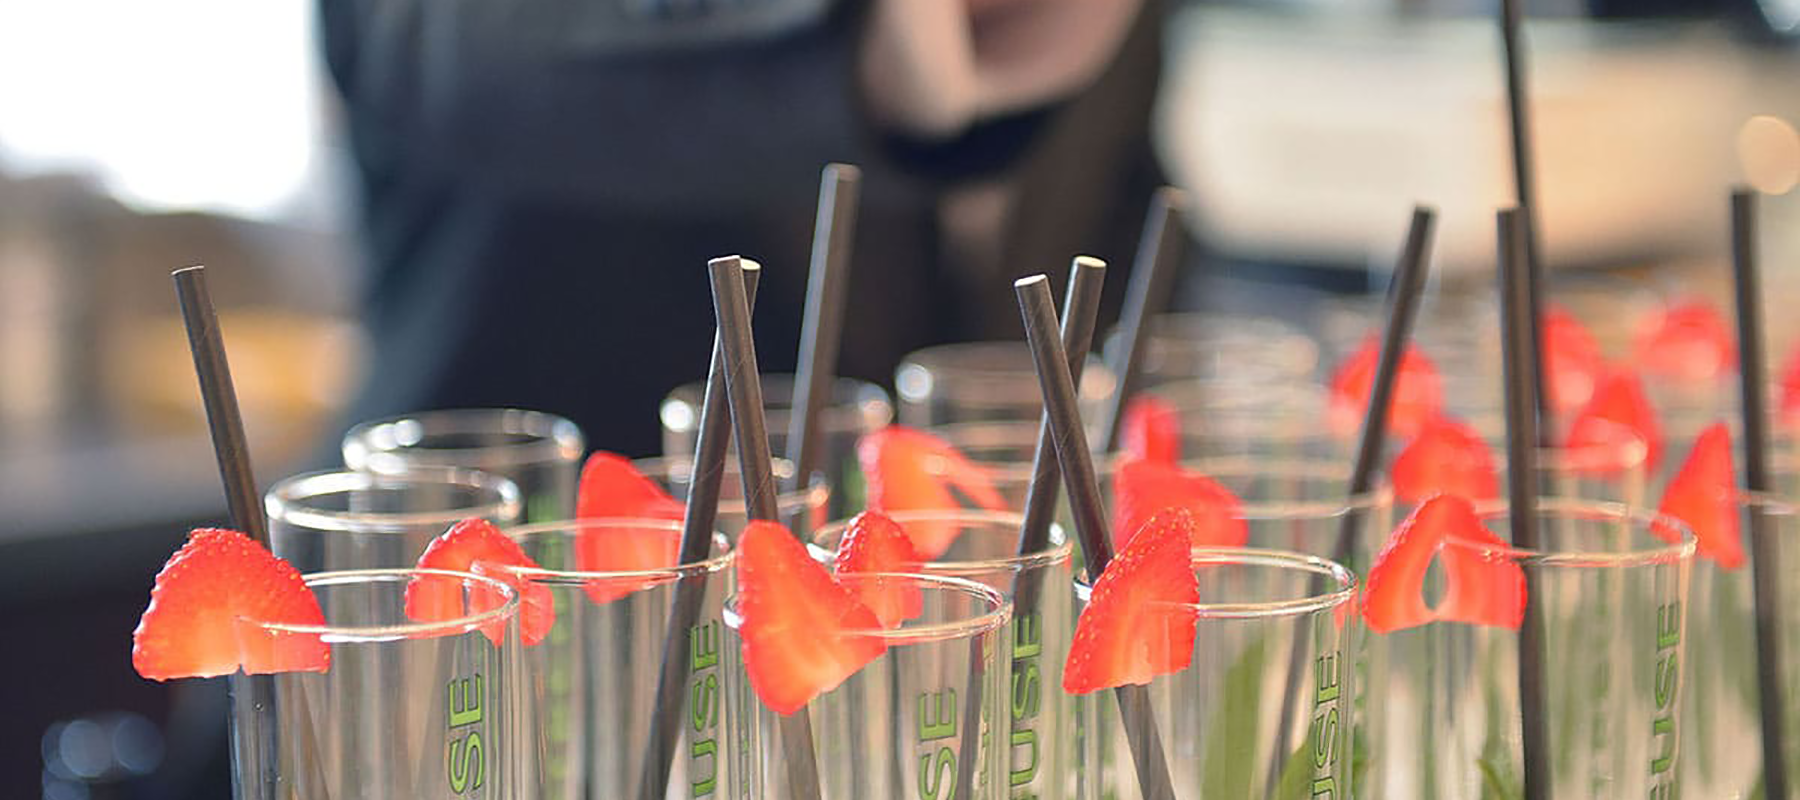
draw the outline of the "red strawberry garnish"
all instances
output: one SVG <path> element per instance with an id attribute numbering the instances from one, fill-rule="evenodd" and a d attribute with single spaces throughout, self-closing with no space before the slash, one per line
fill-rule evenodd
<path id="1" fill-rule="evenodd" d="M 1796 349 L 1783 369 L 1781 380 L 1780 421 L 1790 426 L 1800 425 L 1800 349 Z"/>
<path id="2" fill-rule="evenodd" d="M 897 522 L 879 512 L 867 511 L 857 515 L 850 520 L 839 543 L 834 562 L 837 574 L 860 573 L 917 573 L 922 564 L 907 534 Z M 874 578 L 856 580 L 849 583 L 851 590 L 863 604 L 870 608 L 885 627 L 893 628 L 923 612 L 923 595 L 921 589 L 911 580 Z"/>
<path id="3" fill-rule="evenodd" d="M 879 630 L 882 621 L 849 590 L 835 582 L 799 541 L 780 524 L 753 520 L 739 537 L 736 568 L 738 606 L 744 665 L 753 688 L 766 707 L 786 716 L 802 708 L 814 697 L 839 685 L 864 665 L 883 654 L 885 642 L 857 632 Z"/>
<path id="4" fill-rule="evenodd" d="M 1440 620 L 1517 629 L 1522 622 L 1526 596 L 1523 569 L 1515 562 L 1497 554 L 1507 545 L 1482 525 L 1469 498 L 1439 494 L 1418 507 L 1394 532 L 1369 570 L 1363 601 L 1364 617 L 1371 630 L 1384 634 Z M 1446 592 L 1435 610 L 1427 606 L 1421 594 L 1429 565 L 1441 552 L 1444 563 Z M 1453 538 L 1458 544 L 1446 545 Z"/>
<path id="5" fill-rule="evenodd" d="M 1662 449 L 1662 436 L 1655 409 L 1650 404 L 1641 381 L 1633 370 L 1616 368 L 1601 379 L 1587 405 L 1579 412 L 1570 426 L 1565 446 L 1571 449 L 1582 449 L 1596 447 L 1631 447 L 1634 440 L 1646 449 L 1646 468 L 1653 469 L 1659 462 Z"/>
<path id="6" fill-rule="evenodd" d="M 319 603 L 295 568 L 236 530 L 196 529 L 156 576 L 148 604 L 133 635 L 132 662 L 140 677 L 157 680 L 228 675 L 242 668 L 247 675 L 286 672 L 324 672 L 329 668 L 330 650 L 319 634 L 270 631 L 258 623 L 323 626 L 324 620 Z"/>
<path id="7" fill-rule="evenodd" d="M 1706 428 L 1697 438 L 1686 460 L 1667 488 L 1658 512 L 1685 522 L 1695 535 L 1698 553 L 1714 559 L 1722 569 L 1733 570 L 1743 565 L 1745 558 L 1740 533 L 1740 522 L 1729 432 L 1724 422 L 1717 422 Z M 1651 528 L 1654 533 L 1673 543 L 1680 540 L 1679 530 L 1659 519 Z"/>
<path id="8" fill-rule="evenodd" d="M 624 458 L 612 453 L 596 452 L 587 459 L 580 477 L 577 511 L 577 520 L 625 520 L 640 519 L 678 521 L 683 519 L 686 508 Z M 636 527 L 609 523 L 605 525 L 583 525 L 575 545 L 578 568 L 586 572 L 627 572 L 661 570 L 678 566 L 680 531 L 668 526 Z M 647 581 L 592 580 L 583 588 L 595 603 L 608 603 L 651 584 Z"/>
<path id="9" fill-rule="evenodd" d="M 1455 494 L 1475 500 L 1487 500 L 1499 497 L 1499 476 L 1488 446 L 1468 425 L 1444 416 L 1428 423 L 1394 460 L 1392 472 L 1396 496 L 1404 502 L 1416 503 L 1435 494 Z"/>
<path id="10" fill-rule="evenodd" d="M 1406 437 L 1414 435 L 1428 421 L 1440 415 L 1444 402 L 1442 382 L 1433 362 L 1414 347 L 1409 346 L 1403 353 L 1393 392 L 1389 411 L 1388 428 L 1395 436 Z M 1329 413 L 1331 428 L 1341 435 L 1351 434 L 1358 430 L 1363 420 L 1372 389 L 1380 353 L 1380 341 L 1370 337 L 1360 349 L 1338 367 L 1330 382 L 1331 399 Z"/>
<path id="11" fill-rule="evenodd" d="M 867 508 L 888 513 L 915 511 L 954 511 L 965 507 L 952 490 L 959 492 L 981 509 L 1003 511 L 1008 506 L 987 472 L 972 462 L 942 438 L 911 428 L 892 425 L 860 438 L 857 448 L 859 462 L 867 483 Z M 956 522 L 918 522 L 907 529 L 920 556 L 928 560 L 942 556 L 962 529 Z"/>
<path id="12" fill-rule="evenodd" d="M 1183 671 L 1191 662 L 1196 635 L 1199 595 L 1198 582 L 1190 560 L 1193 520 L 1185 510 L 1177 508 L 1153 516 L 1134 534 L 1093 585 L 1087 605 L 1081 613 L 1065 665 L 1063 688 L 1074 695 L 1127 684 L 1148 684 L 1155 676 Z"/>
<path id="13" fill-rule="evenodd" d="M 1119 443 L 1122 451 L 1134 458 L 1174 464 L 1178 461 L 1181 447 L 1180 413 L 1165 399 L 1147 394 L 1140 394 L 1130 401 L 1121 424 Z"/>
<path id="14" fill-rule="evenodd" d="M 1245 545 L 1249 539 L 1248 525 L 1241 512 L 1241 502 L 1227 488 L 1208 477 L 1167 463 L 1126 458 L 1117 463 L 1114 479 L 1113 534 L 1115 549 L 1122 549 L 1130 543 L 1127 537 L 1144 527 L 1152 517 L 1170 508 L 1179 508 L 1188 512 L 1194 547 L 1236 547 Z"/>
<path id="15" fill-rule="evenodd" d="M 1640 327 L 1635 346 L 1637 364 L 1652 374 L 1675 381 L 1709 381 L 1736 367 L 1736 347 L 1731 329 L 1719 312 L 1703 301 L 1688 298 L 1670 305 L 1661 313 L 1651 317 Z"/>
<path id="16" fill-rule="evenodd" d="M 1556 409 L 1565 413 L 1573 412 L 1589 401 L 1605 367 L 1604 359 L 1597 343 L 1589 331 L 1572 315 L 1562 309 L 1552 308 L 1545 312 L 1542 331 L 1542 344 L 1546 365 L 1547 393 Z"/>
<path id="17" fill-rule="evenodd" d="M 521 639 L 526 646 L 541 643 L 555 622 L 554 600 L 550 588 L 527 577 L 515 568 L 536 569 L 540 566 L 527 556 L 521 546 L 485 519 L 471 518 L 456 523 L 429 544 L 417 562 L 417 568 L 475 573 L 509 584 L 519 594 Z M 472 584 L 468 603 L 464 604 L 463 581 L 445 576 L 425 576 L 414 579 L 405 590 L 405 612 L 413 621 L 440 622 L 499 607 L 502 600 L 482 584 Z M 504 644 L 504 620 L 483 627 L 483 632 L 497 645 Z"/>

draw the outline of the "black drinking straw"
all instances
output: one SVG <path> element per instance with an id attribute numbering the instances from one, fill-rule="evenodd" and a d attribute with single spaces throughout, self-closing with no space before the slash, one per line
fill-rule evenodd
<path id="1" fill-rule="evenodd" d="M 1015 280 L 1015 290 L 1045 403 L 1045 409 L 1052 422 L 1053 438 L 1085 558 L 1085 576 L 1092 581 L 1102 574 L 1113 555 L 1103 514 L 1091 455 L 1079 414 L 1074 385 L 1067 366 L 1068 358 L 1057 333 L 1058 325 L 1047 277 L 1041 274 Z M 1114 689 L 1142 795 L 1149 800 L 1174 800 L 1175 795 L 1162 745 L 1153 717 L 1146 686 L 1126 685 Z"/>
<path id="2" fill-rule="evenodd" d="M 1120 350 L 1111 366 L 1118 384 L 1111 400 L 1103 409 L 1099 429 L 1102 433 L 1100 452 L 1106 454 L 1116 449 L 1124 412 L 1140 381 L 1150 321 L 1166 307 L 1185 252 L 1186 233 L 1179 218 L 1186 205 L 1186 194 L 1179 189 L 1165 186 L 1154 193 L 1141 236 L 1120 322 Z M 1079 361 L 1071 365 L 1072 373 L 1079 382 Z"/>
<path id="3" fill-rule="evenodd" d="M 1351 502 L 1372 490 L 1386 442 L 1390 407 L 1403 355 L 1409 341 L 1419 303 L 1429 272 L 1429 257 L 1435 225 L 1435 210 L 1426 206 L 1415 206 L 1411 215 L 1406 241 L 1393 275 L 1388 297 L 1388 312 L 1376 368 L 1346 495 Z M 1286 742 L 1291 734 L 1292 708 L 1305 672 L 1307 628 L 1297 626 L 1287 674 L 1286 688 L 1268 784 L 1272 792 L 1286 757 Z M 1348 508 L 1342 517 L 1332 559 L 1348 567 L 1360 549 L 1358 539 L 1362 508 Z"/>
<path id="4" fill-rule="evenodd" d="M 1529 290 L 1530 349 L 1536 389 L 1533 398 L 1539 418 L 1537 443 L 1549 447 L 1555 428 L 1544 368 L 1542 325 L 1544 288 L 1542 252 L 1536 215 L 1537 203 L 1528 97 L 1526 56 L 1521 37 L 1522 12 L 1518 0 L 1501 0 L 1500 18 L 1517 212 L 1521 231 Z"/>
<path id="5" fill-rule="evenodd" d="M 805 488 L 820 457 L 821 438 L 818 434 L 823 410 L 831 405 L 835 366 L 839 352 L 861 180 L 860 170 L 853 165 L 828 164 L 822 172 L 802 330 L 786 454 L 793 467 L 793 490 Z"/>
<path id="6" fill-rule="evenodd" d="M 708 263 L 719 338 L 725 356 L 724 373 L 730 414 L 734 425 L 748 517 L 753 520 L 779 522 L 779 513 L 758 370 L 740 257 L 729 256 L 712 260 Z M 805 708 L 779 718 L 780 732 L 791 795 L 796 800 L 819 800 L 821 795 L 810 721 Z"/>
<path id="7" fill-rule="evenodd" d="M 642 800 L 663 800 L 666 792 L 683 717 L 682 712 L 690 660 L 690 629 L 696 624 L 708 581 L 705 571 L 699 571 L 677 583 L 663 649 L 653 717 L 636 796 Z M 725 356 L 720 336 L 716 334 L 705 388 L 682 530 L 678 565 L 697 564 L 709 558 L 730 435 L 730 421 L 724 376 Z M 740 258 L 746 301 L 753 304 L 761 268 L 756 262 Z"/>
<path id="8" fill-rule="evenodd" d="M 1770 490 L 1767 449 L 1769 440 L 1765 402 L 1764 351 L 1762 337 L 1759 270 L 1756 253 L 1756 203 L 1751 191 L 1739 188 L 1731 194 L 1731 220 L 1734 290 L 1736 309 L 1742 421 L 1744 436 L 1746 489 L 1755 494 Z M 1779 540 L 1769 532 L 1760 504 L 1751 503 L 1749 517 L 1758 679 L 1759 683 L 1765 798 L 1789 797 L 1785 758 L 1780 633 L 1781 610 L 1776 582 L 1779 571 Z"/>
<path id="9" fill-rule="evenodd" d="M 1536 394 L 1535 377 L 1530 364 L 1530 287 L 1519 214 L 1513 210 L 1502 210 L 1498 216 L 1498 245 L 1503 357 L 1510 529 L 1513 547 L 1530 552 L 1540 548 L 1536 499 L 1538 489 L 1535 459 L 1538 441 L 1533 400 Z M 1520 696 L 1525 800 L 1547 800 L 1551 795 L 1549 745 L 1544 696 L 1544 631 L 1541 617 L 1528 602 L 1519 636 L 1518 684 Z M 1539 598 L 1539 585 L 1536 565 L 1523 564 L 1527 599 Z"/>
<path id="10" fill-rule="evenodd" d="M 267 522 L 259 502 L 249 451 L 216 311 L 208 289 L 204 266 L 192 266 L 171 272 L 190 345 L 232 525 L 265 548 L 272 549 Z M 258 791 L 240 784 L 245 775 L 271 780 L 280 780 L 278 738 L 254 730 L 263 724 L 264 714 L 248 713 L 251 730 L 239 728 L 233 713 L 232 749 L 234 794 L 245 797 Z M 231 702 L 234 707 L 269 710 L 276 708 L 274 675 L 247 675 L 233 686 Z M 303 747 L 309 752 L 318 752 L 309 726 L 303 726 Z M 318 758 L 303 758 L 310 769 L 320 769 Z M 315 776 L 314 785 L 325 788 L 324 780 Z"/>
<path id="11" fill-rule="evenodd" d="M 172 272 L 199 383 L 232 524 L 266 548 L 270 547 L 269 531 L 260 504 L 242 421 L 217 317 L 207 285 L 204 266 L 192 266 Z"/>

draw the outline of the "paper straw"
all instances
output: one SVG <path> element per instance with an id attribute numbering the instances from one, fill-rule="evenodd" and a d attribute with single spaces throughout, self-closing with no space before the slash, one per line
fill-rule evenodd
<path id="1" fill-rule="evenodd" d="M 1141 237 L 1120 321 L 1122 350 L 1111 367 L 1119 382 L 1111 401 L 1103 407 L 1099 430 L 1103 433 L 1100 453 L 1107 454 L 1116 450 L 1124 412 L 1140 381 L 1150 320 L 1166 308 L 1185 253 L 1186 233 L 1180 217 L 1187 204 L 1185 192 L 1166 185 L 1154 193 Z M 1080 362 L 1072 362 L 1071 371 L 1078 383 Z"/>
<path id="2" fill-rule="evenodd" d="M 856 216 L 860 196 L 861 174 L 859 168 L 844 164 L 828 164 L 822 172 L 806 299 L 790 423 L 787 458 L 794 465 L 792 490 L 804 489 L 817 463 L 821 446 L 818 434 L 823 409 L 831 405 L 832 387 L 841 339 Z"/>
<path id="3" fill-rule="evenodd" d="M 1058 335 L 1053 301 L 1046 276 L 1040 274 L 1015 281 L 1015 289 L 1048 414 L 1053 424 L 1053 437 L 1084 554 L 1085 572 L 1091 581 L 1101 575 L 1113 555 L 1104 519 L 1091 455 L 1080 418 L 1073 381 L 1067 368 L 1067 356 Z M 1153 718 L 1146 686 L 1126 685 L 1114 689 L 1141 791 L 1147 800 L 1174 800 L 1175 796 L 1162 743 Z"/>
<path id="4" fill-rule="evenodd" d="M 678 582 L 665 636 L 653 717 L 637 794 L 640 800 L 661 800 L 665 797 L 683 717 L 681 713 L 689 670 L 689 630 L 696 624 L 706 591 L 707 574 L 703 570 Z M 680 540 L 678 565 L 699 563 L 709 558 L 730 434 L 730 419 L 724 378 L 725 358 L 721 337 L 716 333 L 705 389 Z M 755 261 L 739 259 L 747 302 L 753 304 L 761 268 Z"/>
<path id="5" fill-rule="evenodd" d="M 1731 195 L 1731 220 L 1734 294 L 1737 313 L 1737 330 L 1746 488 L 1752 493 L 1769 492 L 1767 411 L 1765 405 L 1760 279 L 1756 253 L 1756 207 L 1754 194 L 1740 188 Z M 1789 797 L 1789 785 L 1784 755 L 1783 678 L 1779 632 L 1782 612 L 1776 584 L 1780 561 L 1779 540 L 1769 532 L 1760 504 L 1751 504 L 1750 523 L 1751 560 L 1761 724 L 1765 798 Z"/>

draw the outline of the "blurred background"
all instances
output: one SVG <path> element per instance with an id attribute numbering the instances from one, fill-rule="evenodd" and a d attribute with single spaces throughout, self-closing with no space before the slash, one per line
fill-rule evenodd
<path id="1" fill-rule="evenodd" d="M 364 376 L 378 356 L 375 276 L 396 272 L 363 238 L 386 230 L 376 198 L 398 171 L 382 171 L 363 95 L 346 104 L 325 64 L 332 51 L 342 76 L 367 70 L 321 40 L 321 21 L 339 13 L 403 26 L 417 3 L 289 0 L 0 0 L 0 637 L 11 644 L 0 664 L 0 797 L 228 797 L 219 681 L 151 684 L 131 672 L 128 640 L 157 568 L 192 526 L 221 522 L 225 509 L 168 271 L 189 264 L 209 265 L 261 483 L 325 462 L 357 407 Z M 1060 269 L 1077 247 L 1125 264 L 1150 186 L 1162 179 L 1193 191 L 1192 248 L 1177 307 L 1275 315 L 1324 337 L 1323 370 L 1347 347 L 1332 313 L 1373 307 L 1414 201 L 1439 208 L 1437 297 L 1482 298 L 1491 289 L 1493 211 L 1513 196 L 1495 4 L 1457 0 L 1253 3 L 1149 2 L 1110 60 L 1146 66 L 1133 80 L 1104 76 L 954 130 L 868 123 L 857 148 L 784 153 L 768 193 L 797 199 L 778 226 L 792 233 L 764 262 L 802 275 L 817 167 L 834 158 L 866 163 L 873 246 L 907 239 L 880 221 L 883 208 L 928 207 L 934 246 L 917 249 L 944 274 L 986 263 L 997 278 Z M 1630 313 L 1621 285 L 1725 300 L 1725 187 L 1746 181 L 1764 193 L 1764 248 L 1774 349 L 1794 339 L 1781 300 L 1796 288 L 1800 206 L 1789 192 L 1800 179 L 1800 4 L 1791 0 L 1680 2 L 1549 0 L 1527 4 L 1543 234 L 1548 261 L 1589 321 Z M 1115 161 L 1117 212 L 1074 235 L 1033 209 L 1030 187 L 1058 186 L 1040 176 L 1093 169 L 1070 117 L 1104 118 L 1121 104 L 1141 119 L 1143 159 L 1122 145 Z M 666 374 L 604 376 L 651 399 L 703 371 L 711 308 L 691 291 L 695 322 L 670 325 Z M 946 339 L 1018 336 L 1002 295 L 887 344 L 893 352 Z M 681 193 L 658 194 L 598 172 L 591 207 L 680 221 Z M 653 100 L 616 111 L 623 156 L 642 133 L 703 118 L 665 106 Z M 648 406 L 611 427 L 587 424 L 590 446 L 642 452 L 657 430 Z M 845 369 L 891 385 L 892 359 L 874 346 Z M 871 4 L 851 2 L 822 10 L 824 31 L 854 26 Z M 659 19 L 703 14 L 718 3 L 641 1 Z M 809 108 L 825 83 L 749 101 Z M 804 23 L 763 43 L 775 52 L 813 47 Z M 507 156 L 476 148 L 455 157 L 494 161 L 487 179 L 506 180 Z M 793 350 L 791 332 L 769 334 L 772 367 Z M 582 115 L 552 102 L 531 125 Z M 598 151 L 615 147 L 603 127 L 578 134 Z M 486 147 L 518 146 L 499 122 Z M 827 59 L 797 70 L 852 69 Z M 797 286 L 773 302 L 797 305 Z"/>

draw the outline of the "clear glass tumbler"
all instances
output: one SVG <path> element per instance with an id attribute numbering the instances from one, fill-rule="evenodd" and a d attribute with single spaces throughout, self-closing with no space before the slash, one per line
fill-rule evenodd
<path id="1" fill-rule="evenodd" d="M 823 449 L 815 466 L 832 490 L 831 518 L 846 516 L 862 508 L 864 493 L 860 466 L 855 452 L 859 437 L 888 425 L 894 418 L 894 408 L 885 390 L 875 384 L 841 377 L 834 382 L 830 404 L 823 409 L 820 421 Z M 694 456 L 704 397 L 704 383 L 690 383 L 677 388 L 664 399 L 660 408 L 664 457 L 690 459 Z M 762 375 L 763 396 L 772 454 L 778 457 L 794 457 L 787 448 L 794 400 L 794 376 L 787 374 Z"/>
<path id="2" fill-rule="evenodd" d="M 1022 341 L 960 343 L 926 348 L 905 356 L 896 372 L 899 423 L 924 428 L 960 422 L 1038 420 L 1042 409 L 1042 394 L 1028 346 Z M 1079 393 L 1083 420 L 1097 420 L 1101 404 L 1112 394 L 1117 381 L 1098 358 L 1090 358 L 1083 372 Z"/>
<path id="3" fill-rule="evenodd" d="M 359 570 L 309 574 L 304 578 L 326 612 L 323 626 L 248 622 L 280 635 L 318 635 L 331 647 L 328 671 L 232 677 L 233 773 L 238 800 L 291 800 L 295 798 L 358 798 L 366 800 L 415 800 L 426 797 L 525 800 L 541 796 L 535 779 L 536 745 L 528 726 L 531 715 L 517 621 L 520 599 L 507 583 L 474 575 L 426 570 Z M 426 577 L 461 581 L 468 615 L 440 622 L 415 622 L 404 614 L 405 594 L 412 581 Z M 252 683 L 271 687 L 264 695 Z"/>
<path id="4" fill-rule="evenodd" d="M 1160 735 L 1175 799 L 1250 798 L 1305 800 L 1347 797 L 1352 774 L 1351 738 L 1355 673 L 1351 666 L 1359 624 L 1352 609 L 1358 583 L 1348 570 L 1332 562 L 1300 554 L 1258 549 L 1195 548 L 1190 558 L 1200 584 L 1195 645 L 1187 669 L 1157 677 L 1148 686 L 1147 721 Z M 1076 698 L 1081 729 L 1080 796 L 1089 800 L 1132 800 L 1145 797 L 1114 691 L 1097 691 Z M 1086 582 L 1076 582 L 1077 603 L 1084 606 L 1092 589 Z"/>
<path id="5" fill-rule="evenodd" d="M 574 517 L 579 472 L 586 445 L 578 427 L 568 419 L 540 412 L 515 409 L 464 409 L 423 412 L 357 424 L 344 435 L 341 448 L 345 464 L 349 470 L 401 475 L 420 466 L 456 467 L 481 471 L 509 479 L 518 486 L 524 501 L 524 520 L 541 523 Z"/>
<path id="6" fill-rule="evenodd" d="M 816 473 L 805 487 L 779 492 L 777 498 L 780 521 L 794 531 L 814 530 L 828 520 L 827 514 L 833 490 L 820 473 Z M 734 539 L 749 522 L 744 495 L 741 468 L 736 456 L 725 459 L 720 487 L 715 528 Z M 637 469 L 674 498 L 685 502 L 693 480 L 693 460 L 691 456 L 638 459 L 632 462 Z M 774 459 L 772 473 L 778 487 L 793 487 L 793 465 L 784 459 Z"/>
<path id="7" fill-rule="evenodd" d="M 1012 608 L 999 591 L 974 581 L 943 576 L 863 573 L 839 577 L 839 581 L 884 581 L 916 585 L 923 597 L 923 615 L 894 629 L 875 628 L 847 633 L 881 640 L 886 652 L 800 711 L 810 722 L 812 752 L 793 755 L 788 748 L 806 746 L 788 739 L 779 714 L 763 706 L 750 685 L 736 631 L 742 622 L 732 599 L 726 602 L 726 728 L 735 750 L 730 798 L 749 800 L 788 796 L 787 763 L 809 761 L 816 765 L 822 800 L 914 800 L 955 797 L 971 800 L 998 800 L 1009 796 L 998 728 L 1007 711 L 1007 664 L 1003 636 Z M 965 781 L 969 791 L 954 788 Z"/>
<path id="8" fill-rule="evenodd" d="M 519 488 L 510 480 L 478 471 L 448 467 L 420 467 L 393 476 L 374 472 L 320 472 L 297 475 L 278 481 L 265 494 L 264 505 L 269 521 L 272 551 L 304 573 L 356 569 L 406 568 L 413 567 L 429 542 L 461 519 L 481 518 L 502 526 L 518 522 L 523 509 Z"/>
<path id="9" fill-rule="evenodd" d="M 1518 576 L 1525 617 L 1542 621 L 1542 674 L 1550 788 L 1555 797 L 1672 797 L 1677 790 L 1680 718 L 1678 704 L 1694 541 L 1683 525 L 1673 523 L 1678 541 L 1670 543 L 1652 529 L 1661 516 L 1619 504 L 1584 500 L 1540 499 L 1536 515 L 1543 547 L 1531 551 L 1450 536 L 1440 552 Z M 1436 620 L 1416 627 L 1369 635 L 1370 675 L 1369 732 L 1376 757 L 1370 764 L 1369 797 L 1470 799 L 1523 796 L 1519 629 Z M 1482 523 L 1503 541 L 1510 537 L 1508 509 L 1497 503 L 1479 511 Z M 1425 598 L 1443 597 L 1453 570 L 1432 569 L 1420 589 Z"/>
<path id="10" fill-rule="evenodd" d="M 670 798 L 701 798 L 724 794 L 728 761 L 721 732 L 724 629 L 720 610 L 731 586 L 732 548 L 723 535 L 715 535 L 709 558 L 664 569 L 623 572 L 587 571 L 576 557 L 581 536 L 679 536 L 681 523 L 659 520 L 600 519 L 568 521 L 511 528 L 506 531 L 541 568 L 514 572 L 551 592 L 557 619 L 540 645 L 525 649 L 530 678 L 524 689 L 540 713 L 532 730 L 543 753 L 543 797 L 561 800 L 636 798 L 646 765 L 664 651 L 678 589 L 684 581 L 703 583 L 685 632 L 687 677 L 680 689 L 676 733 L 664 791 L 654 796 Z"/>
<path id="11" fill-rule="evenodd" d="M 1047 545 L 1035 552 L 1017 553 L 1023 517 L 1013 513 L 957 511 L 896 513 L 890 516 L 905 529 L 922 525 L 952 528 L 955 532 L 949 549 L 938 558 L 921 566 L 920 573 L 970 579 L 1002 592 L 1014 603 L 1014 614 L 1002 637 L 1010 668 L 1007 698 L 1007 726 L 1001 735 L 1006 743 L 1005 778 L 1007 797 L 1028 797 L 1051 800 L 1073 797 L 1076 738 L 1073 698 L 1062 691 L 1062 668 L 1073 632 L 1071 544 L 1061 526 L 1051 525 Z M 845 532 L 845 523 L 837 522 L 819 531 L 814 538 L 815 555 L 829 565 Z"/>

